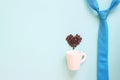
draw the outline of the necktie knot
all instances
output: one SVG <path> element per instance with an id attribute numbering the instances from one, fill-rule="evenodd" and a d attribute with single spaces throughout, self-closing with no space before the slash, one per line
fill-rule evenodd
<path id="1" fill-rule="evenodd" d="M 105 11 L 100 11 L 98 12 L 100 19 L 105 20 L 106 20 L 109 13 L 109 10 L 103 10 Z"/>

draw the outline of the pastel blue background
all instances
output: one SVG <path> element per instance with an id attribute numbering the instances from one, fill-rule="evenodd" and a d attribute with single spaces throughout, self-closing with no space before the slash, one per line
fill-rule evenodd
<path id="1" fill-rule="evenodd" d="M 97 46 L 97 37 L 99 23 L 99 19 L 90 11 L 87 5 L 85 0 L 0 0 L 0 80 L 96 80 Z M 120 44 L 120 6 L 118 6 L 110 15 L 108 18 L 109 28 L 109 62 L 110 80 L 120 80 Z M 76 72 L 72 72 L 67 69 L 66 60 L 65 56 L 67 50 L 71 50 L 73 48 L 69 47 L 69 46 L 65 40 L 66 36 L 71 33 L 75 34 L 77 33 L 81 35 L 83 39 L 82 43 L 75 49 L 83 51 L 87 54 L 87 59 L 85 63 L 81 65 L 81 66 L 80 70 Z M 111 1 L 112 0 L 99 0 L 100 8 L 104 9 L 108 7 Z"/>

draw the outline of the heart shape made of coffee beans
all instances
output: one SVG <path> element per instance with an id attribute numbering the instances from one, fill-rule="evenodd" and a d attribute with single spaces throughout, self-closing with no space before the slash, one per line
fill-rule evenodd
<path id="1" fill-rule="evenodd" d="M 81 35 L 76 34 L 74 37 L 71 33 L 70 35 L 68 35 L 66 39 L 68 43 L 72 48 L 73 46 L 73 50 L 77 45 L 79 45 L 82 39 L 80 36 Z"/>

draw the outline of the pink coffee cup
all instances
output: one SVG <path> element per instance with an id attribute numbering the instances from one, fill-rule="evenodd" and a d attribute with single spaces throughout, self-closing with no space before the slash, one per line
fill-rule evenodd
<path id="1" fill-rule="evenodd" d="M 85 61 L 87 56 L 86 55 L 86 54 L 79 51 L 73 50 L 69 51 L 67 51 L 67 55 L 66 53 L 68 67 L 69 70 L 79 70 L 81 64 Z"/>

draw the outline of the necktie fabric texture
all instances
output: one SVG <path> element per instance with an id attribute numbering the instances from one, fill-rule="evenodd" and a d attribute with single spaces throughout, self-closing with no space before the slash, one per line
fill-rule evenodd
<path id="1" fill-rule="evenodd" d="M 87 0 L 88 5 L 95 11 L 97 12 L 100 22 L 100 24 L 98 34 L 98 49 L 97 64 L 97 80 L 109 80 L 109 76 L 108 65 L 108 27 L 107 22 L 106 20 L 110 12 L 116 7 L 117 7 L 118 3 L 119 5 L 120 0 L 112 0 L 111 4 L 109 8 L 105 10 L 99 10 L 99 6 L 98 5 L 97 0 Z"/>

